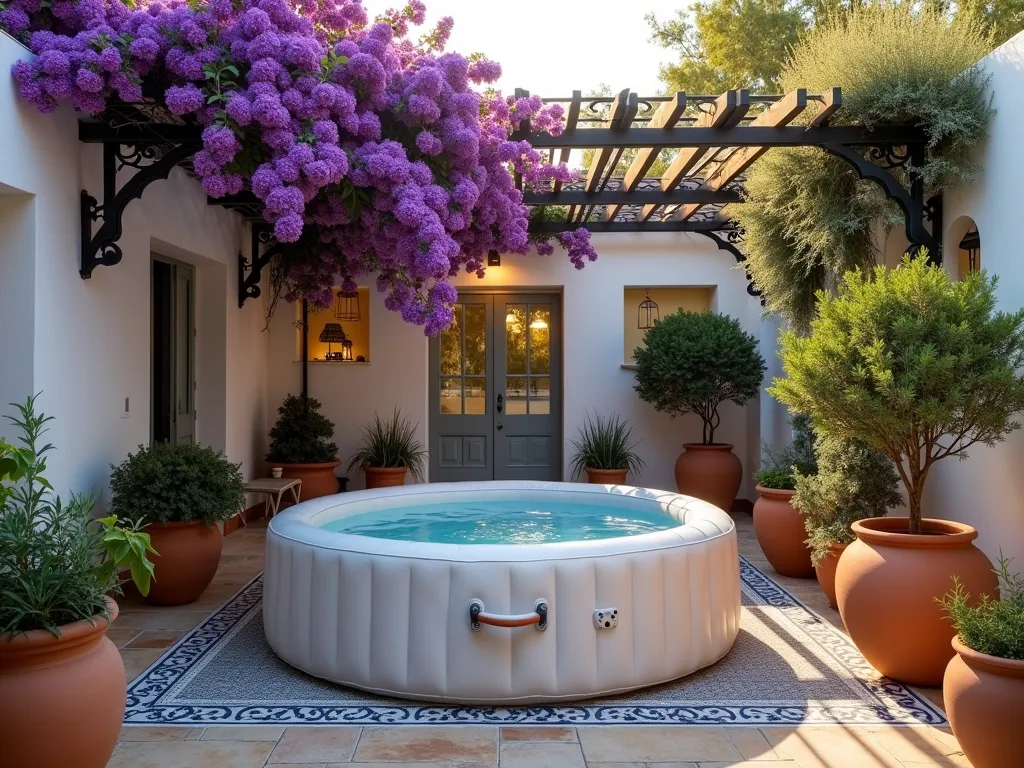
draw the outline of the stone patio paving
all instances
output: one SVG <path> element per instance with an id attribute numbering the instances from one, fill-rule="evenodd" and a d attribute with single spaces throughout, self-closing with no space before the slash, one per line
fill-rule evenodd
<path id="1" fill-rule="evenodd" d="M 218 726 L 206 728 L 126 727 L 108 768 L 371 768 L 498 768 L 915 768 L 919 766 L 970 766 L 948 728 L 867 726 L 799 727 L 758 727 L 616 726 L 580 727 L 399 726 L 377 727 L 339 726 L 289 728 L 268 726 Z M 158 658 L 168 647 L 263 569 L 264 524 L 253 523 L 227 537 L 218 576 L 199 602 L 179 609 L 157 608 L 127 596 L 121 603 L 121 613 L 108 634 L 121 652 L 130 681 Z M 831 610 L 815 581 L 780 577 L 771 569 L 756 542 L 749 515 L 736 516 L 742 553 L 816 612 L 841 627 L 838 612 Z M 941 706 L 941 690 L 920 688 L 920 692 Z"/>

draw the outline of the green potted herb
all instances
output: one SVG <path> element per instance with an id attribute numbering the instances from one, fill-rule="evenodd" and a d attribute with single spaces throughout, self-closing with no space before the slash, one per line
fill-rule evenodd
<path id="1" fill-rule="evenodd" d="M 733 452 L 733 444 L 715 442 L 715 432 L 721 422 L 719 407 L 727 401 L 740 406 L 758 395 L 766 367 L 755 338 L 743 330 L 738 320 L 724 315 L 680 310 L 657 322 L 644 335 L 645 346 L 635 349 L 635 389 L 640 398 L 673 417 L 692 413 L 700 417 L 703 427 L 701 443 L 684 443 L 684 451 L 675 462 L 675 480 L 680 493 L 698 497 L 728 511 L 739 489 L 742 478 L 742 464 Z"/>
<path id="2" fill-rule="evenodd" d="M 625 484 L 628 472 L 638 475 L 645 464 L 635 450 L 638 442 L 632 440 L 632 428 L 616 414 L 605 419 L 595 414 L 593 419 L 587 414 L 584 424 L 579 429 L 579 440 L 572 441 L 576 451 L 571 461 L 571 466 L 573 477 L 585 473 L 590 483 L 601 484 Z"/>
<path id="3" fill-rule="evenodd" d="M 355 468 L 361 469 L 366 476 L 366 489 L 404 485 L 407 472 L 417 479 L 422 479 L 427 452 L 416 438 L 418 425 L 414 425 L 406 418 L 396 408 L 391 418 L 383 422 L 375 412 L 373 422 L 364 427 L 364 433 L 359 449 L 350 460 L 348 467 L 349 471 Z"/>
<path id="4" fill-rule="evenodd" d="M 242 478 L 238 465 L 227 460 L 223 454 L 209 447 L 190 443 L 176 444 L 162 442 L 138 449 L 112 470 L 110 485 L 112 493 L 111 511 L 120 516 L 142 518 L 159 556 L 155 563 L 155 582 L 147 597 L 150 602 L 162 605 L 179 605 L 196 601 L 211 582 L 219 565 L 223 536 L 219 524 L 241 511 L 244 499 Z"/>
<path id="5" fill-rule="evenodd" d="M 154 553 L 147 535 L 134 524 L 120 524 L 116 516 L 94 517 L 94 496 L 74 495 L 65 503 L 56 495 L 45 478 L 46 454 L 53 448 L 40 442 L 50 418 L 35 412 L 35 397 L 16 405 L 20 417 L 10 419 L 21 432 L 20 447 L 0 442 L 0 689 L 0 737 L 4 764 L 36 768 L 56 765 L 99 767 L 106 765 L 117 742 L 125 709 L 127 680 L 119 653 L 105 633 L 119 612 L 111 594 L 120 594 L 120 573 L 127 571 L 143 595 L 148 591 L 153 568 L 146 555 Z"/>
<path id="6" fill-rule="evenodd" d="M 279 418 L 270 433 L 270 443 L 267 460 L 273 470 L 279 469 L 284 477 L 302 480 L 301 501 L 337 493 L 338 487 L 335 471 L 341 463 L 337 456 L 337 445 L 333 442 L 334 424 L 320 412 L 321 403 L 313 398 L 288 395 L 278 410 Z"/>

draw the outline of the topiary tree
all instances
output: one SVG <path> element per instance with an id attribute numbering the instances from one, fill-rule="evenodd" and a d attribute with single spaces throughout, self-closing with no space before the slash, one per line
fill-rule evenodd
<path id="1" fill-rule="evenodd" d="M 337 445 L 331 441 L 334 431 L 334 424 L 320 412 L 321 404 L 317 399 L 288 395 L 278 410 L 280 417 L 270 433 L 271 441 L 266 461 L 290 464 L 327 463 L 337 459 Z"/>
<path id="2" fill-rule="evenodd" d="M 860 271 L 847 274 L 836 297 L 819 291 L 818 315 L 807 338 L 788 331 L 781 336 L 781 356 L 788 379 L 776 379 L 770 392 L 794 411 L 811 414 L 815 431 L 845 439 L 862 439 L 869 447 L 885 454 L 894 464 L 907 491 L 911 534 L 921 530 L 923 488 L 934 463 L 948 457 L 967 458 L 966 450 L 976 443 L 993 445 L 1019 426 L 1012 416 L 1024 406 L 1024 312 L 995 312 L 995 279 L 980 271 L 954 282 L 943 268 L 929 265 L 925 254 L 913 259 L 907 257 L 899 268 L 876 267 L 871 273 Z"/>
<path id="3" fill-rule="evenodd" d="M 702 443 L 713 444 L 715 430 L 720 422 L 718 407 L 727 400 L 741 405 L 758 393 L 766 368 L 755 338 L 743 330 L 738 320 L 724 315 L 680 310 L 655 323 L 644 335 L 645 346 L 635 349 L 635 389 L 641 399 L 654 405 L 656 409 L 674 416 L 696 413 L 703 421 Z"/>

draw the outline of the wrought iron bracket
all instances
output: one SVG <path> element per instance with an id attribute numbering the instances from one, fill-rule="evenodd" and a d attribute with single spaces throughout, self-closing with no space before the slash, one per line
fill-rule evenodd
<path id="1" fill-rule="evenodd" d="M 260 285 L 263 270 L 270 262 L 281 245 L 274 240 L 272 229 L 267 225 L 254 224 L 252 228 L 251 241 L 251 256 L 247 260 L 243 254 L 239 253 L 238 258 L 238 307 L 242 308 L 246 300 L 251 298 L 255 299 L 261 296 L 261 289 Z M 268 246 L 261 255 L 260 251 L 261 245 Z"/>
<path id="2" fill-rule="evenodd" d="M 134 146 L 117 143 L 103 143 L 103 204 L 85 190 L 81 192 L 80 208 L 81 214 L 81 243 L 80 274 L 83 279 L 89 279 L 97 266 L 111 266 L 120 262 L 123 254 L 118 242 L 123 232 L 122 221 L 124 210 L 133 199 L 140 198 L 148 185 L 158 179 L 167 179 L 172 169 L 195 153 L 202 146 L 197 144 L 179 144 L 163 150 L 155 145 Z M 127 166 L 138 168 L 137 172 L 118 190 L 117 186 L 117 172 Z M 97 231 L 93 233 L 93 222 L 102 221 Z M 146 165 L 142 160 L 153 160 Z"/>
<path id="3" fill-rule="evenodd" d="M 714 231 L 699 231 L 698 233 L 712 239 L 720 250 L 724 250 L 732 254 L 739 266 L 746 262 L 746 255 L 737 247 L 743 240 L 745 232 L 739 228 Z M 748 282 L 746 290 L 749 296 L 761 298 L 761 294 L 755 285 L 749 272 L 745 270 L 745 274 Z M 760 303 L 764 304 L 763 297 Z"/>

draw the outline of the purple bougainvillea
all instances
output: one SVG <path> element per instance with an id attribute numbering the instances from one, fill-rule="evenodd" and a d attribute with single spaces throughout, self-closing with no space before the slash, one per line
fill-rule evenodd
<path id="1" fill-rule="evenodd" d="M 417 0 L 372 22 L 358 0 L 136 0 L 130 7 L 119 0 L 2 0 L 0 27 L 27 43 L 36 56 L 14 66 L 21 94 L 44 112 L 66 102 L 85 113 L 100 113 L 109 101 L 138 102 L 152 92 L 173 113 L 202 126 L 203 149 L 194 156 L 194 170 L 208 195 L 219 197 L 249 190 L 259 199 L 279 241 L 290 244 L 277 267 L 277 287 L 288 301 L 304 297 L 318 308 L 331 305 L 334 285 L 351 285 L 361 275 L 374 274 L 389 308 L 433 335 L 451 324 L 456 293 L 448 280 L 463 270 L 483 276 L 486 252 L 526 253 L 533 243 L 542 255 L 553 252 L 552 241 L 527 234 L 527 210 L 511 175 L 516 171 L 528 187 L 573 177 L 567 167 L 550 165 L 526 142 L 510 141 L 514 125 L 524 120 L 555 135 L 562 130 L 561 106 L 544 106 L 539 98 L 504 98 L 477 89 L 501 76 L 498 63 L 443 51 L 453 23 L 447 17 L 416 43 L 408 37 L 411 26 L 424 23 L 425 5 Z M 557 236 L 577 269 L 597 258 L 585 229 Z"/>

